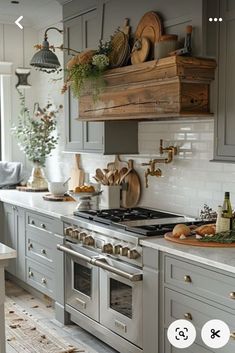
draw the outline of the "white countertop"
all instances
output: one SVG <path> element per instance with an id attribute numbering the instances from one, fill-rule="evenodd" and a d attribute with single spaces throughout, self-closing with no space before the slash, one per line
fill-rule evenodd
<path id="1" fill-rule="evenodd" d="M 11 259 L 12 258 L 16 258 L 16 251 L 13 249 L 12 249 L 1 243 L 0 244 L 0 261 L 3 260 Z"/>
<path id="2" fill-rule="evenodd" d="M 50 216 L 57 218 L 61 218 L 61 216 L 72 215 L 76 207 L 77 202 L 73 201 L 62 201 L 64 202 L 56 201 L 45 201 L 42 196 L 48 193 L 34 192 L 26 192 L 15 190 L 0 190 L 0 201 L 8 203 L 24 208 L 39 212 L 44 214 Z"/>
<path id="3" fill-rule="evenodd" d="M 218 248 L 200 247 L 184 245 L 180 245 L 166 240 L 163 238 L 149 238 L 145 240 L 141 240 L 140 244 L 144 246 L 158 250 L 190 260 L 198 262 L 202 264 L 208 265 L 219 269 L 235 273 L 235 248 Z"/>

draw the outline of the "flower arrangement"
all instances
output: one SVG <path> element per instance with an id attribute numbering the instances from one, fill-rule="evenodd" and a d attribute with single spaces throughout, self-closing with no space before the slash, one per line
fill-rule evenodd
<path id="1" fill-rule="evenodd" d="M 18 125 L 12 128 L 12 133 L 16 136 L 19 145 L 21 149 L 25 154 L 27 156 L 28 160 L 41 166 L 45 166 L 45 162 L 47 157 L 56 146 L 58 142 L 58 137 L 53 136 L 56 129 L 56 117 L 59 111 L 64 107 L 60 105 L 58 109 L 55 109 L 49 101 L 46 106 L 42 110 L 39 106 L 37 102 L 35 105 L 36 109 L 32 118 L 29 111 L 25 104 L 25 98 L 23 94 L 18 90 L 19 94 L 21 103 L 21 108 L 20 113 L 18 119 Z"/>
<path id="2" fill-rule="evenodd" d="M 62 89 L 62 94 L 67 90 L 70 85 L 75 97 L 79 98 L 84 91 L 89 88 L 92 88 L 92 93 L 94 101 L 96 101 L 103 88 L 105 84 L 103 77 L 103 72 L 108 68 L 109 64 L 109 59 L 108 55 L 111 51 L 111 41 L 105 42 L 100 41 L 98 51 L 91 50 L 87 50 L 80 53 L 72 57 L 67 64 L 67 76 L 66 80 Z"/>

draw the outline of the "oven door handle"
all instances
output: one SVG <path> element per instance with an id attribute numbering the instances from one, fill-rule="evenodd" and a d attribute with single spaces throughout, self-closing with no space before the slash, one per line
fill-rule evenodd
<path id="1" fill-rule="evenodd" d="M 103 269 L 113 273 L 120 276 L 133 282 L 140 281 L 144 278 L 142 272 L 134 273 L 132 274 L 128 272 L 118 269 L 108 264 L 102 260 L 98 259 L 95 257 L 93 258 L 79 253 L 65 246 L 57 244 L 57 249 L 75 257 L 91 264 L 95 266 Z"/>

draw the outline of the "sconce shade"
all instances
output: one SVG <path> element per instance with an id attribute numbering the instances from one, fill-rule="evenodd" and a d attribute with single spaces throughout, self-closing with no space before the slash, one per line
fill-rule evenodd
<path id="1" fill-rule="evenodd" d="M 56 72 L 57 72 L 61 65 L 60 64 L 58 59 L 56 55 L 53 51 L 49 49 L 49 43 L 46 38 L 45 38 L 42 44 L 42 49 L 36 52 L 30 62 L 30 65 L 41 71 L 49 73 Z"/>

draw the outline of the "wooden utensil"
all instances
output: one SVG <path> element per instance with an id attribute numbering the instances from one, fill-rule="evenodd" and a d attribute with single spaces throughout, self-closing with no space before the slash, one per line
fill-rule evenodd
<path id="1" fill-rule="evenodd" d="M 149 54 L 150 48 L 150 42 L 148 38 L 144 37 L 137 39 L 134 44 L 131 55 L 131 62 L 132 64 L 136 64 L 141 63 L 146 61 Z"/>
<path id="2" fill-rule="evenodd" d="M 128 208 L 135 207 L 138 203 L 140 198 L 141 190 L 141 186 L 140 179 L 137 173 L 133 168 L 133 160 L 128 160 L 128 164 L 130 171 L 128 174 L 124 179 L 124 183 L 127 184 L 127 188 L 122 190 L 122 199 L 121 203 L 123 207 Z"/>
<path id="3" fill-rule="evenodd" d="M 154 44 L 159 41 L 161 36 L 163 32 L 163 27 L 161 19 L 157 13 L 153 11 L 151 11 L 144 14 L 144 15 L 141 19 L 138 25 L 135 33 L 135 37 L 136 39 L 144 37 L 148 39 L 149 39 L 150 43 L 151 43 L 150 54 L 150 59 L 153 59 L 154 55 Z"/>
<path id="4" fill-rule="evenodd" d="M 71 174 L 70 172 L 71 178 L 69 182 L 69 188 L 70 190 L 74 190 L 76 186 L 79 186 L 84 184 L 85 175 L 84 170 L 80 168 L 80 154 L 75 154 L 75 163 L 71 170 Z"/>

